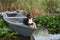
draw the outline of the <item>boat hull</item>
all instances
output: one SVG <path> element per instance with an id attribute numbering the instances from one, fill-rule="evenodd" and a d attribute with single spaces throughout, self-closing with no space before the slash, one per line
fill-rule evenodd
<path id="1" fill-rule="evenodd" d="M 11 28 L 13 31 L 18 33 L 23 36 L 28 36 L 32 35 L 32 34 L 35 30 L 35 29 L 24 27 L 17 25 L 12 24 L 6 21 L 5 21 L 9 28 Z"/>

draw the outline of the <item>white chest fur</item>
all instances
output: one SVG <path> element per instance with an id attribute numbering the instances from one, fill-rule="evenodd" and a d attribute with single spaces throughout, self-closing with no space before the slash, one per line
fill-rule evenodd
<path id="1" fill-rule="evenodd" d="M 31 19 L 29 19 L 28 23 L 31 23 L 29 24 L 33 23 L 32 17 Z"/>
<path id="2" fill-rule="evenodd" d="M 31 20 L 30 18 L 28 23 L 30 24 L 33 23 L 32 17 Z M 31 28 L 34 28 L 34 25 L 30 25 Z"/>

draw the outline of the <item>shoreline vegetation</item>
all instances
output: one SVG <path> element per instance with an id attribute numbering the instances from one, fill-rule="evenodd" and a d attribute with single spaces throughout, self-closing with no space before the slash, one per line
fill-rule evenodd
<path id="1" fill-rule="evenodd" d="M 42 16 L 38 16 L 34 17 L 34 22 L 37 24 L 38 30 L 42 28 L 46 28 L 48 30 L 49 34 L 60 34 L 60 13 L 59 15 L 49 16 L 50 15 L 45 16 L 47 15 Z"/>
<path id="2" fill-rule="evenodd" d="M 60 0 L 36 0 L 38 1 L 34 0 L 0 0 L 0 11 L 7 11 L 9 8 L 9 11 L 13 11 L 15 7 L 16 10 L 22 10 L 20 9 L 25 10 L 25 13 L 30 13 L 34 15 L 36 15 L 34 16 L 41 14 L 39 15 L 44 15 L 48 13 L 46 12 L 50 13 L 54 13 L 53 14 L 56 12 L 57 8 L 60 8 Z"/>

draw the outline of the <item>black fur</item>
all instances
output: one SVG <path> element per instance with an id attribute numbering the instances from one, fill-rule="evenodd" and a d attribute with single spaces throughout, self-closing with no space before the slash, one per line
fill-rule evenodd
<path id="1" fill-rule="evenodd" d="M 28 18 L 25 18 L 23 21 L 23 22 L 25 25 L 29 25 L 28 22 L 29 21 Z"/>
<path id="2" fill-rule="evenodd" d="M 31 25 L 28 23 L 29 21 L 30 16 L 32 18 L 31 14 L 27 14 L 27 18 L 24 19 L 23 22 L 25 25 Z M 33 24 L 33 23 L 32 22 L 32 24 Z"/>

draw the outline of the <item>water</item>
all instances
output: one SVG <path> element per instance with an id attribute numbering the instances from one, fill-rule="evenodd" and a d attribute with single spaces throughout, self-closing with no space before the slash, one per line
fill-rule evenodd
<path id="1" fill-rule="evenodd" d="M 49 34 L 47 29 L 42 30 L 44 29 L 42 29 L 40 30 L 36 33 L 33 34 L 33 35 L 35 39 L 36 40 L 60 40 L 60 34 L 56 34 L 52 35 L 54 34 Z"/>

